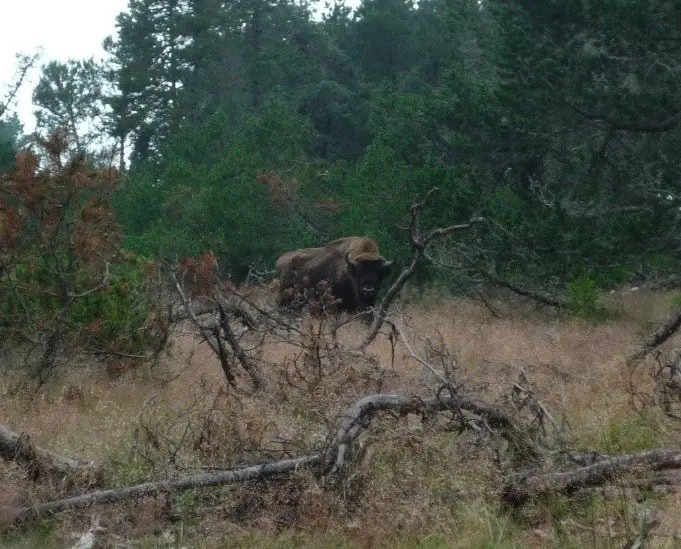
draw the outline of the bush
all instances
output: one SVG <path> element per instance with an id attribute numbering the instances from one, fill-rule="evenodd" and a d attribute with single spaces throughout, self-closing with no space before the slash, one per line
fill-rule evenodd
<path id="1" fill-rule="evenodd" d="M 124 261 L 112 267 L 106 288 L 101 291 L 86 296 L 75 304 L 70 313 L 70 321 L 76 326 L 86 330 L 87 336 L 95 338 L 99 343 L 116 350 L 136 353 L 155 346 L 155 337 L 148 325 L 148 321 L 158 304 L 154 294 L 154 287 L 159 285 L 152 263 L 143 257 L 127 254 Z"/>
<path id="2" fill-rule="evenodd" d="M 568 303 L 569 309 L 574 315 L 592 320 L 605 320 L 610 314 L 609 310 L 601 302 L 597 283 L 593 279 L 584 277 L 570 282 L 568 289 Z"/>
<path id="3" fill-rule="evenodd" d="M 117 190 L 119 178 L 115 169 L 95 169 L 81 156 L 68 157 L 68 135 L 59 131 L 45 140 L 37 138 L 46 156 L 43 163 L 32 151 L 17 154 L 17 167 L 0 182 L 0 272 L 0 330 L 12 336 L 24 336 L 41 354 L 35 370 L 42 382 L 61 356 L 86 344 L 100 348 L 120 346 L 119 351 L 136 352 L 152 344 L 152 340 L 164 336 L 163 325 L 150 326 L 148 322 L 153 306 L 149 262 L 145 259 L 121 253 L 122 232 L 109 204 L 112 193 Z"/>

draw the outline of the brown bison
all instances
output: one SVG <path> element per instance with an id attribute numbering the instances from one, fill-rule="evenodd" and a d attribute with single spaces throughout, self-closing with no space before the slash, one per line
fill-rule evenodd
<path id="1" fill-rule="evenodd" d="M 279 305 L 290 306 L 308 297 L 320 298 L 325 293 L 332 298 L 340 309 L 353 312 L 374 306 L 382 282 L 394 263 L 386 260 L 380 255 L 377 243 L 372 239 L 360 237 L 347 237 L 330 242 L 324 247 L 303 249 L 286 253 L 279 258 L 276 265 L 280 281 L 279 294 Z"/>

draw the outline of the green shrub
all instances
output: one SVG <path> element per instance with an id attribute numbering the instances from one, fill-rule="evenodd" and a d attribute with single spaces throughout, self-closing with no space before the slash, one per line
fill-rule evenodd
<path id="1" fill-rule="evenodd" d="M 70 315 L 70 321 L 77 326 L 84 328 L 101 343 L 111 346 L 120 351 L 140 352 L 154 344 L 153 338 L 145 326 L 150 315 L 156 305 L 153 286 L 155 279 L 149 271 L 150 263 L 145 258 L 138 256 L 129 256 L 125 262 L 112 266 L 106 288 L 88 295 L 74 302 Z"/>
<path id="2" fill-rule="evenodd" d="M 598 288 L 596 281 L 590 278 L 585 277 L 570 282 L 568 289 L 568 304 L 570 312 L 577 316 L 591 320 L 604 320 L 610 316 L 610 312 L 601 301 Z"/>

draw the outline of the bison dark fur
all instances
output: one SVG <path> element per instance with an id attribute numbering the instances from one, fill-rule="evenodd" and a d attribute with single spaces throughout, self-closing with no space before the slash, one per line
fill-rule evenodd
<path id="1" fill-rule="evenodd" d="M 330 242 L 325 247 L 303 249 L 286 253 L 279 258 L 276 265 L 280 280 L 279 301 L 280 306 L 290 306 L 309 298 L 322 299 L 325 292 L 337 302 L 338 308 L 351 312 L 361 311 L 374 306 L 382 281 L 390 271 L 393 262 L 385 260 L 379 252 L 377 243 L 372 239 L 360 237 L 347 237 Z"/>

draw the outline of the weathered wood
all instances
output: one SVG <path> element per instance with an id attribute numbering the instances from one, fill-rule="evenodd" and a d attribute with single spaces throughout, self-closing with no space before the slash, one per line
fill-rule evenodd
<path id="1" fill-rule="evenodd" d="M 20 509 L 15 517 L 15 522 L 20 523 L 51 515 L 68 510 L 82 509 L 99 504 L 110 504 L 145 496 L 176 492 L 197 488 L 218 486 L 255 479 L 261 479 L 290 473 L 302 468 L 311 466 L 321 461 L 321 455 L 311 455 L 281 461 L 215 473 L 206 473 L 183 477 L 179 479 L 145 483 L 118 489 L 97 491 L 74 497 L 41 504 L 34 506 Z"/>
<path id="2" fill-rule="evenodd" d="M 517 427 L 511 418 L 500 409 L 466 396 L 455 395 L 445 395 L 428 399 L 424 399 L 396 394 L 373 394 L 365 397 L 356 402 L 354 406 L 346 411 L 336 434 L 334 441 L 326 455 L 326 468 L 332 474 L 339 472 L 343 467 L 351 444 L 355 441 L 363 429 L 367 427 L 370 420 L 380 412 L 388 412 L 403 416 L 409 414 L 419 414 L 426 415 L 450 409 L 465 410 L 484 418 L 488 425 L 509 432 L 517 432 Z"/>
<path id="3" fill-rule="evenodd" d="M 502 495 L 503 500 L 506 504 L 516 507 L 548 493 L 570 493 L 582 488 L 599 486 L 618 476 L 629 472 L 642 470 L 644 473 L 681 468 L 681 451 L 670 449 L 657 449 L 636 454 L 607 458 L 592 464 L 562 471 L 533 471 L 515 474 L 511 476 L 503 490 Z"/>
<path id="4" fill-rule="evenodd" d="M 446 396 L 424 399 L 399 395 L 376 394 L 362 398 L 344 414 L 335 437 L 326 453 L 318 453 L 295 458 L 224 471 L 187 476 L 171 480 L 152 482 L 116 489 L 97 491 L 78 496 L 19 509 L 14 520 L 20 523 L 70 510 L 81 509 L 100 504 L 109 504 L 150 495 L 176 492 L 197 488 L 216 486 L 257 479 L 264 479 L 286 474 L 305 468 L 319 468 L 319 475 L 339 473 L 343 467 L 350 447 L 378 413 L 387 412 L 403 416 L 412 413 L 428 414 L 449 409 L 464 409 L 484 417 L 488 425 L 505 429 L 516 429 L 514 423 L 500 410 L 466 397 Z"/>
<path id="5" fill-rule="evenodd" d="M 432 195 L 439 191 L 439 187 L 433 187 L 426 194 L 423 200 L 419 202 L 413 202 L 410 208 L 410 220 L 408 228 L 412 247 L 414 251 L 410 264 L 402 271 L 374 312 L 373 319 L 369 331 L 360 344 L 359 348 L 364 349 L 376 338 L 385 320 L 388 309 L 405 284 L 415 273 L 428 246 L 434 241 L 443 237 L 470 229 L 475 225 L 486 222 L 485 218 L 479 217 L 473 217 L 466 223 L 454 225 L 443 228 L 434 228 L 424 236 L 419 224 L 419 215 Z"/>
<path id="6" fill-rule="evenodd" d="M 676 312 L 674 316 L 666 323 L 655 332 L 648 337 L 639 351 L 629 357 L 628 361 L 630 362 L 642 359 L 653 350 L 664 343 L 674 335 L 681 327 L 681 310 Z"/>
<path id="7" fill-rule="evenodd" d="M 256 365 L 252 363 L 241 346 L 229 323 L 229 319 L 223 305 L 219 304 L 220 321 L 224 335 L 232 350 L 237 359 L 251 379 L 253 385 L 256 390 L 262 390 L 265 386 L 265 382 Z"/>
<path id="8" fill-rule="evenodd" d="M 30 437 L 24 434 L 18 434 L 0 425 L 0 457 L 7 461 L 12 461 L 26 469 L 33 480 L 48 478 L 61 480 L 65 477 L 89 471 L 94 472 L 94 465 L 90 462 L 64 457 L 38 447 L 31 442 Z"/>

